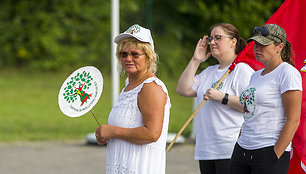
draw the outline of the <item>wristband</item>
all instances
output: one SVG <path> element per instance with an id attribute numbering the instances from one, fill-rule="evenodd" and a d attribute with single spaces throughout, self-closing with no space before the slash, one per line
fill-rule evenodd
<path id="1" fill-rule="evenodd" d="M 222 104 L 226 105 L 228 102 L 228 94 L 226 92 L 225 95 L 222 101 Z"/>

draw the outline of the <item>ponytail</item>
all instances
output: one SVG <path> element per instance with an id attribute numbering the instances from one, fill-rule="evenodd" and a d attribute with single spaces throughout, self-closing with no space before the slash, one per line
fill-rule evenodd
<path id="1" fill-rule="evenodd" d="M 291 43 L 287 41 L 286 40 L 284 47 L 281 52 L 281 57 L 283 61 L 288 63 L 292 65 L 292 66 L 296 66 L 295 65 L 293 61 L 294 57 L 295 59 L 295 55 L 292 49 Z"/>
<path id="2" fill-rule="evenodd" d="M 235 51 L 235 54 L 238 55 L 246 46 L 246 44 L 244 40 L 243 40 L 239 35 L 237 39 L 236 37 L 237 41 L 236 47 Z"/>

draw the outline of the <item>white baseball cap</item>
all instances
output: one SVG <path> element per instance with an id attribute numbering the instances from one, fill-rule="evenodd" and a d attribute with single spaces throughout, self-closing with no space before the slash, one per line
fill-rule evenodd
<path id="1" fill-rule="evenodd" d="M 140 26 L 138 24 L 134 24 L 127 30 L 123 33 L 122 33 L 115 37 L 114 42 L 117 44 L 122 40 L 126 38 L 133 37 L 142 42 L 146 42 L 150 44 L 151 45 L 153 50 L 154 50 L 154 43 L 151 34 L 150 30 Z"/>

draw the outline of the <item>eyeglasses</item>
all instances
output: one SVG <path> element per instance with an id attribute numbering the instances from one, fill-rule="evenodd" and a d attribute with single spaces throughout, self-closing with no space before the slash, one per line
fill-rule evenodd
<path id="1" fill-rule="evenodd" d="M 213 36 L 210 36 L 209 35 L 208 40 L 210 43 L 213 39 L 216 43 L 217 42 L 222 39 L 222 37 L 228 38 L 232 38 L 232 37 L 221 35 L 217 35 Z"/>
<path id="2" fill-rule="evenodd" d="M 147 53 L 145 53 L 139 54 L 139 53 L 132 51 L 131 53 L 125 52 L 119 52 L 119 57 L 121 58 L 125 58 L 129 56 L 130 55 L 134 58 L 140 58 L 138 57 Z"/>
<path id="3" fill-rule="evenodd" d="M 271 35 L 279 39 L 281 44 L 282 40 L 279 36 L 278 36 L 270 32 L 268 28 L 264 27 L 260 27 L 256 26 L 254 29 L 254 35 L 258 35 L 259 33 L 263 36 L 266 37 L 270 35 Z"/>

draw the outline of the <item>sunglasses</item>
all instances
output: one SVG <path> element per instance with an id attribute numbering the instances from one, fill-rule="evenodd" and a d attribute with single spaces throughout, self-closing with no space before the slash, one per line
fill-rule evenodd
<path id="1" fill-rule="evenodd" d="M 134 58 L 140 58 L 138 57 L 147 53 L 145 53 L 139 54 L 139 53 L 132 51 L 131 53 L 125 52 L 119 52 L 119 57 L 121 58 L 125 58 L 129 56 L 130 55 Z"/>
<path id="2" fill-rule="evenodd" d="M 221 35 L 217 35 L 213 36 L 210 36 L 208 37 L 208 41 L 211 42 L 213 40 L 216 42 L 220 41 L 222 38 L 223 37 L 228 38 L 232 38 L 232 37 Z"/>
<path id="3" fill-rule="evenodd" d="M 279 36 L 278 36 L 270 32 L 268 28 L 264 27 L 260 27 L 256 26 L 254 29 L 254 35 L 258 35 L 259 33 L 263 36 L 266 37 L 270 35 L 271 35 L 279 39 L 281 44 L 282 40 Z"/>

